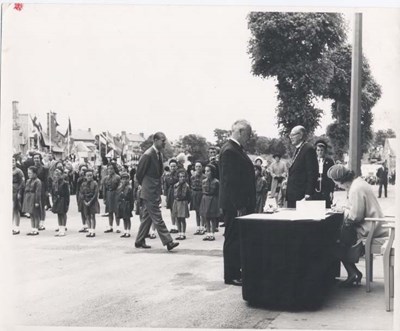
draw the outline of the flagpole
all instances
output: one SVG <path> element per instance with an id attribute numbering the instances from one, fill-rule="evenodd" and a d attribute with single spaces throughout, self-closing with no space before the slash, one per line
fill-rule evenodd
<path id="1" fill-rule="evenodd" d="M 51 123 L 52 120 L 51 111 L 50 109 L 49 118 L 49 152 L 51 153 L 52 146 L 51 133 L 52 129 L 51 131 L 52 128 Z"/>

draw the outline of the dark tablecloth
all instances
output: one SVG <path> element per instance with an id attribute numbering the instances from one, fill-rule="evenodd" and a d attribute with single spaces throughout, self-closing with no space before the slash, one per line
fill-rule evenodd
<path id="1" fill-rule="evenodd" d="M 302 309 L 315 309 L 320 306 L 330 285 L 334 282 L 335 276 L 340 275 L 340 263 L 334 256 L 334 246 L 339 235 L 339 231 L 343 215 L 333 214 L 320 221 L 300 220 L 295 221 L 238 219 L 240 231 L 241 254 L 243 287 L 242 288 L 243 299 L 251 304 L 267 306 L 271 308 L 295 310 Z"/>

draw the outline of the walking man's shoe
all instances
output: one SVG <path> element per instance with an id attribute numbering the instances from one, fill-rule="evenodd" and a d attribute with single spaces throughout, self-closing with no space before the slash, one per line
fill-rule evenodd
<path id="1" fill-rule="evenodd" d="M 168 251 L 170 251 L 179 245 L 179 243 L 177 242 L 173 242 L 173 241 L 169 243 L 168 242 L 167 247 Z"/>

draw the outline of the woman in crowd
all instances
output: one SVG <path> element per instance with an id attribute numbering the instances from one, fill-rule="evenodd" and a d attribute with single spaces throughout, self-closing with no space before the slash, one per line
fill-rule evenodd
<path id="1" fill-rule="evenodd" d="M 356 265 L 362 253 L 362 239 L 367 237 L 372 223 L 365 222 L 365 217 L 378 218 L 384 217 L 384 215 L 376 197 L 373 192 L 371 186 L 360 177 L 355 177 L 354 172 L 341 165 L 334 165 L 328 171 L 328 177 L 332 179 L 338 186 L 346 190 L 348 194 L 347 206 L 340 208 L 332 207 L 333 209 L 344 212 L 344 220 L 341 232 L 338 254 L 348 274 L 347 279 L 342 284 L 342 286 L 352 286 L 361 282 L 362 274 L 358 269 Z M 387 236 L 387 231 L 378 224 L 375 229 L 374 234 L 376 238 Z"/>
<path id="2" fill-rule="evenodd" d="M 24 198 L 22 208 L 22 212 L 30 214 L 31 226 L 32 230 L 26 235 L 33 236 L 38 235 L 39 223 L 41 218 L 41 214 L 44 209 L 42 206 L 42 183 L 37 177 L 38 169 L 34 166 L 30 166 L 28 169 L 28 179 L 25 186 L 24 193 Z"/>
<path id="3" fill-rule="evenodd" d="M 65 231 L 67 219 L 67 214 L 69 207 L 70 199 L 69 184 L 64 180 L 63 175 L 60 169 L 55 169 L 54 174 L 53 183 L 51 189 L 52 203 L 53 201 L 52 212 L 57 214 L 59 230 L 56 236 L 65 236 Z"/>
<path id="4" fill-rule="evenodd" d="M 116 191 L 120 183 L 120 176 L 116 172 L 118 171 L 114 163 L 110 163 L 107 167 L 108 175 L 104 178 L 103 185 L 103 195 L 106 207 L 106 213 L 108 213 L 109 223 L 109 228 L 103 232 L 108 233 L 113 232 L 113 226 L 114 216 L 117 212 L 117 208 Z M 117 227 L 116 233 L 120 233 L 119 225 L 120 221 L 117 217 L 115 217 L 116 221 L 116 229 Z"/>
<path id="5" fill-rule="evenodd" d="M 85 236 L 89 238 L 95 237 L 96 219 L 94 215 L 100 213 L 100 206 L 98 200 L 99 187 L 97 183 L 93 178 L 94 177 L 93 170 L 85 170 L 85 180 L 82 184 L 79 191 L 80 199 L 82 202 L 82 209 L 89 228 L 89 233 Z"/>
<path id="6" fill-rule="evenodd" d="M 200 207 L 200 214 L 203 218 L 206 224 L 207 236 L 202 240 L 207 241 L 212 241 L 216 239 L 214 235 L 216 228 L 216 224 L 219 213 L 218 197 L 219 193 L 219 181 L 215 178 L 216 172 L 216 168 L 212 165 L 208 163 L 205 168 L 206 179 L 203 180 L 202 185 L 202 199 Z"/>
<path id="7" fill-rule="evenodd" d="M 121 238 L 130 238 L 131 222 L 132 212 L 134 203 L 133 202 L 133 192 L 132 187 L 129 182 L 130 178 L 128 172 L 121 172 L 121 182 L 117 190 L 117 214 L 116 212 L 117 219 L 123 219 L 124 227 L 124 232 Z"/>
<path id="8" fill-rule="evenodd" d="M 191 197 L 189 184 L 187 182 L 187 173 L 184 168 L 177 171 L 178 178 L 178 182 L 174 186 L 174 200 L 173 204 L 172 213 L 177 220 L 178 230 L 179 235 L 175 240 L 182 240 L 186 239 L 186 218 L 189 218 L 189 204 Z"/>
<path id="9" fill-rule="evenodd" d="M 16 160 L 13 156 L 12 163 L 13 177 L 12 181 L 13 193 L 13 227 L 12 234 L 15 235 L 21 234 L 20 233 L 19 227 L 20 223 L 21 201 L 23 194 L 24 187 L 25 183 L 25 178 L 23 173 L 21 169 L 17 168 L 16 164 Z"/>
<path id="10" fill-rule="evenodd" d="M 194 235 L 201 235 L 205 233 L 204 226 L 204 222 L 200 215 L 200 206 L 202 198 L 202 181 L 207 178 L 203 173 L 203 168 L 201 162 L 197 161 L 195 164 L 195 173 L 192 177 L 190 182 L 192 194 L 191 205 L 191 210 L 195 210 L 196 217 L 196 221 L 197 229 Z"/>

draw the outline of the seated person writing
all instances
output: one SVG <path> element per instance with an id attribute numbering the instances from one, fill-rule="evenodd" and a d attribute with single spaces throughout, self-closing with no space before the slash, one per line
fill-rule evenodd
<path id="1" fill-rule="evenodd" d="M 359 284 L 362 278 L 362 274 L 355 265 L 362 254 L 362 239 L 367 237 L 371 227 L 371 223 L 365 222 L 364 218 L 369 217 L 382 218 L 384 215 L 376 197 L 373 192 L 371 186 L 360 177 L 355 178 L 355 174 L 344 166 L 339 164 L 331 167 L 328 171 L 327 175 L 340 187 L 346 190 L 348 194 L 347 206 L 343 208 L 344 218 L 340 239 L 338 254 L 348 274 L 348 278 L 340 285 L 348 287 L 355 284 Z M 383 237 L 387 236 L 387 231 L 377 224 L 374 234 L 374 238 Z M 333 210 L 339 211 L 338 209 L 332 206 Z"/>

